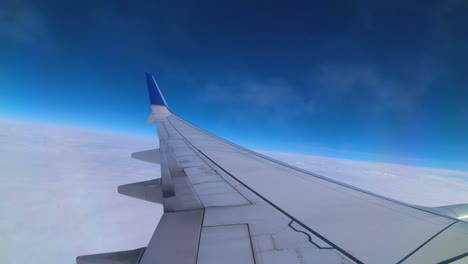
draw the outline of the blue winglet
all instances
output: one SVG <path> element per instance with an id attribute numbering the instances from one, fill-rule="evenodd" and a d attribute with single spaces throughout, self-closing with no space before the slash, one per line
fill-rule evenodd
<path id="1" fill-rule="evenodd" d="M 152 74 L 145 72 L 146 76 L 148 89 L 149 92 L 150 102 L 153 105 L 159 105 L 166 106 L 168 109 L 168 106 L 156 82 Z"/>

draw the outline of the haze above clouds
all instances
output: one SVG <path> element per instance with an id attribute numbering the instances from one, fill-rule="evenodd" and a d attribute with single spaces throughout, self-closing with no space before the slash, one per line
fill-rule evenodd
<path id="1" fill-rule="evenodd" d="M 152 138 L 139 137 L 52 126 L 35 123 L 24 123 L 0 119 L 0 211 L 0 236 L 4 239 L 0 249 L 3 263 L 28 263 L 32 260 L 37 263 L 73 263 L 75 257 L 79 255 L 131 249 L 146 246 L 162 213 L 162 206 L 123 196 L 117 193 L 117 185 L 153 179 L 160 176 L 159 166 L 130 159 L 131 152 L 155 148 L 158 144 L 156 135 Z M 426 206 L 436 206 L 459 203 L 468 203 L 468 172 L 407 166 L 394 164 L 376 163 L 287 153 L 261 152 L 267 155 L 293 165 L 394 199 Z"/>
<path id="2" fill-rule="evenodd" d="M 53 1 L 5 0 L 0 3 L 0 88 L 0 118 L 63 124 L 150 136 L 151 132 L 136 123 L 147 118 L 148 100 L 144 71 L 152 72 L 172 109 L 180 116 L 228 139 L 260 149 L 327 156 L 317 148 L 346 150 L 348 157 L 335 153 L 334 157 L 394 163 L 393 156 L 405 159 L 407 165 L 451 168 L 467 171 L 468 129 L 468 94 L 466 16 L 468 1 L 453 0 L 435 1 L 386 1 L 261 1 L 141 1 L 109 0 Z M 289 140 L 279 147 L 272 142 L 281 142 L 286 136 Z M 379 154 L 371 157 L 363 153 Z"/>

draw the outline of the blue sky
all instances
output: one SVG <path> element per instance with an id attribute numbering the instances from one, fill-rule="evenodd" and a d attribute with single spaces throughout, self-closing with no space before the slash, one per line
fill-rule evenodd
<path id="1" fill-rule="evenodd" d="M 209 131 L 250 148 L 321 155 L 362 160 L 389 162 L 468 170 L 468 77 L 466 73 L 468 58 L 468 39 L 466 35 L 466 1 L 383 2 L 379 1 L 287 1 L 167 1 L 5 1 L 0 8 L 0 117 L 27 120 L 154 137 L 154 127 L 143 125 L 150 111 L 144 74 L 145 70 L 153 72 L 172 110 L 180 116 Z"/>

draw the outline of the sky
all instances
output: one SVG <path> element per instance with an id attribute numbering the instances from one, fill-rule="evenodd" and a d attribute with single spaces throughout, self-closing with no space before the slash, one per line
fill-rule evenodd
<path id="1" fill-rule="evenodd" d="M 29 121 L 144 136 L 155 136 L 154 126 L 143 126 L 150 111 L 144 72 L 153 72 L 172 111 L 187 120 L 215 134 L 246 147 L 278 152 L 289 152 L 376 162 L 387 162 L 467 171 L 468 137 L 468 40 L 466 33 L 468 2 L 459 0 L 419 1 L 210 1 L 41 1 L 8 0 L 0 2 L 0 118 Z"/>
<path id="2" fill-rule="evenodd" d="M 28 122 L 0 120 L 0 212 L 0 252 L 2 263 L 9 264 L 38 263 L 73 263 L 76 256 L 80 255 L 127 250 L 143 247 L 147 245 L 163 212 L 162 205 L 121 195 L 116 191 L 119 185 L 151 180 L 160 176 L 160 166 L 129 158 L 131 153 L 158 146 L 158 141 L 152 137 L 133 136 Z M 468 203 L 468 172 L 383 163 L 357 161 L 319 156 L 263 151 L 261 153 L 290 164 L 351 185 L 391 198 L 408 203 L 425 206 L 439 206 L 462 203 Z"/>

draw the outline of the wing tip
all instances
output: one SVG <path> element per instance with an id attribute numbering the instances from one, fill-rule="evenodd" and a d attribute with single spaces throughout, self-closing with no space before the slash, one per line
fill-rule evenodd
<path id="1" fill-rule="evenodd" d="M 150 100 L 151 105 L 160 105 L 169 108 L 159 87 L 153 75 L 149 72 L 145 72 L 147 83 Z"/>

